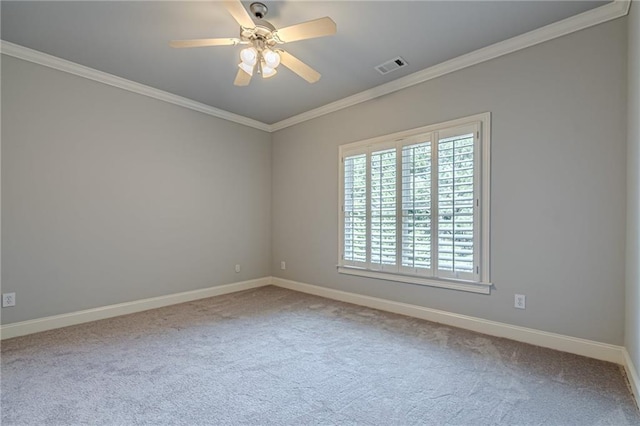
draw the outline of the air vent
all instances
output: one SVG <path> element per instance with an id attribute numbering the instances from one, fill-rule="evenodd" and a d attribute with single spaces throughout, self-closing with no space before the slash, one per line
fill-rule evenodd
<path id="1" fill-rule="evenodd" d="M 375 67 L 375 68 L 380 74 L 385 75 L 393 71 L 406 66 L 409 64 L 401 57 L 396 57 L 382 64 Z"/>

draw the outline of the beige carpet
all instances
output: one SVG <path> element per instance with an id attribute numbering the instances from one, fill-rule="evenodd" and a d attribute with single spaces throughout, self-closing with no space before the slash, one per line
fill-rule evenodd
<path id="1" fill-rule="evenodd" d="M 347 304 L 273 287 L 267 287 L 8 340 L 2 343 L 2 425 L 64 425 L 85 424 L 134 425 L 274 424 L 281 425 L 333 424 L 392 425 L 640 425 L 640 414 L 635 406 L 620 367 L 616 365 Z"/>

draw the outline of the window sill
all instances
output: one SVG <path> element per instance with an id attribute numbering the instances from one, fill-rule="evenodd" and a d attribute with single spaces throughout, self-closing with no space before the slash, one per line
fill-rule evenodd
<path id="1" fill-rule="evenodd" d="M 338 273 L 379 279 L 434 287 L 445 288 L 483 294 L 490 294 L 492 283 L 473 283 L 466 281 L 460 281 L 437 279 L 422 277 L 404 275 L 392 273 L 378 272 L 350 266 L 338 266 Z"/>

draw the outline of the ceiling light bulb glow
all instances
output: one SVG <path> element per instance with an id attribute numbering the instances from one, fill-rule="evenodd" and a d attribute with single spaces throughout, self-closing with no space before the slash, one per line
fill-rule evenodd
<path id="1" fill-rule="evenodd" d="M 262 54 L 263 57 L 267 66 L 270 68 L 274 69 L 279 65 L 280 61 L 280 55 L 276 52 L 272 50 L 268 49 L 266 49 Z"/>
<path id="2" fill-rule="evenodd" d="M 251 76 L 253 75 L 254 65 L 249 65 L 243 62 L 242 62 L 237 66 L 245 72 Z"/>
<path id="3" fill-rule="evenodd" d="M 255 65 L 257 58 L 257 50 L 253 47 L 249 47 L 244 49 L 240 51 L 240 57 L 243 63 L 249 66 L 251 66 Z"/>

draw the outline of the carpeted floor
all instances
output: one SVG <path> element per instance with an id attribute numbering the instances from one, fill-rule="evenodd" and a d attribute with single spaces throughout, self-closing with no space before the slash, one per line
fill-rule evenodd
<path id="1" fill-rule="evenodd" d="M 636 409 L 620 366 L 405 317 L 307 295 L 275 287 L 266 287 L 13 339 L 2 342 L 2 425 L 64 425 L 85 424 L 134 425 L 274 424 L 281 425 L 333 424 L 392 425 L 640 425 L 640 412 Z"/>

